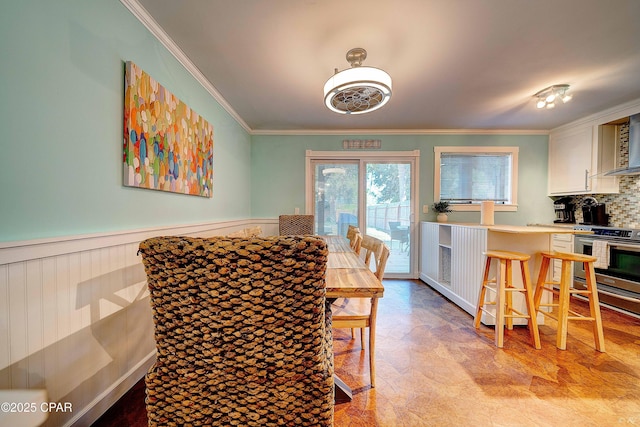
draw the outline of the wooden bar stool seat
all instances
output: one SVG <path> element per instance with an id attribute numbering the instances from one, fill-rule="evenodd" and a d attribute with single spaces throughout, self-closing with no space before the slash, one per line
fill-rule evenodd
<path id="1" fill-rule="evenodd" d="M 513 318 L 528 318 L 528 328 L 534 345 L 537 350 L 541 348 L 532 288 L 530 278 L 528 263 L 530 256 L 523 253 L 508 251 L 489 250 L 484 253 L 486 260 L 482 284 L 480 290 L 474 323 L 475 329 L 479 328 L 483 311 L 493 316 L 484 306 L 489 305 L 495 306 L 495 342 L 497 347 L 502 348 L 504 339 L 504 328 L 513 329 Z M 522 292 L 525 298 L 527 313 L 522 313 L 513 308 L 512 299 L 512 292 Z M 519 262 L 521 271 L 523 288 L 514 287 L 512 280 L 512 264 L 515 261 Z M 491 264 L 494 259 L 499 262 L 497 279 L 489 279 Z M 487 288 L 495 291 L 495 301 L 485 301 Z"/>
<path id="2" fill-rule="evenodd" d="M 572 253 L 565 253 L 552 251 L 548 252 L 540 252 L 543 258 L 539 275 L 537 280 L 534 301 L 536 309 L 546 316 L 554 319 L 558 322 L 556 342 L 557 349 L 566 350 L 567 325 L 569 320 L 581 320 L 593 322 L 593 331 L 596 349 L 601 352 L 605 352 L 604 337 L 595 274 L 594 263 L 597 258 L 592 256 Z M 586 278 L 586 290 L 575 289 L 572 285 L 571 262 L 583 262 Z M 570 297 L 575 294 L 585 296 L 589 301 L 590 315 L 584 316 L 570 309 Z M 562 261 L 560 282 L 546 280 L 550 264 L 552 259 L 557 259 Z M 558 303 L 540 304 L 543 291 L 548 291 L 558 296 Z M 540 311 L 540 307 L 557 307 L 557 316 L 552 313 Z M 553 288 L 555 284 L 559 289 Z"/>

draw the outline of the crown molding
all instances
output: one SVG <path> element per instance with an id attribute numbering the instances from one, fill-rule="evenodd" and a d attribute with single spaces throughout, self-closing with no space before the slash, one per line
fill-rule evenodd
<path id="1" fill-rule="evenodd" d="M 354 129 L 350 130 L 252 130 L 251 135 L 304 135 L 402 135 L 549 135 L 549 130 L 519 130 L 497 129 L 413 129 L 406 130 L 397 129 Z"/>
<path id="2" fill-rule="evenodd" d="M 574 121 L 558 127 L 551 130 L 551 133 L 561 133 L 566 130 L 570 130 L 577 127 L 584 126 L 595 126 L 600 125 L 632 115 L 640 112 L 640 98 L 632 101 L 615 106 L 610 108 Z"/>
<path id="3" fill-rule="evenodd" d="M 151 33 L 178 61 L 203 87 L 250 135 L 252 131 L 249 126 L 238 114 L 203 74 L 199 70 L 181 49 L 166 33 L 137 0 L 119 0 Z"/>

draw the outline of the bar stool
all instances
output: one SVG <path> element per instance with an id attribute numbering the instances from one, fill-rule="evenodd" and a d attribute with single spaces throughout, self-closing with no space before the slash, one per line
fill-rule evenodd
<path id="1" fill-rule="evenodd" d="M 594 263 L 597 258 L 592 256 L 572 253 L 566 253 L 551 251 L 540 252 L 543 258 L 539 275 L 537 280 L 534 300 L 536 311 L 539 311 L 540 307 L 558 307 L 557 317 L 550 313 L 541 311 L 543 315 L 554 319 L 558 322 L 556 342 L 557 349 L 566 350 L 566 341 L 568 320 L 584 320 L 593 322 L 593 331 L 596 349 L 601 352 L 605 352 L 605 347 L 599 301 L 595 276 Z M 586 290 L 575 289 L 572 285 L 571 262 L 583 262 L 586 278 Z M 590 316 L 584 316 L 570 310 L 570 297 L 574 294 L 585 295 L 588 299 L 590 311 Z M 560 282 L 546 281 L 548 270 L 552 259 L 557 259 L 562 261 Z M 549 291 L 558 296 L 558 303 L 540 304 L 542 291 Z M 558 290 L 554 289 L 552 285 L 558 285 Z"/>
<path id="2" fill-rule="evenodd" d="M 485 252 L 486 262 L 482 285 L 480 290 L 474 323 L 475 329 L 479 328 L 483 311 L 488 313 L 485 305 L 496 305 L 495 320 L 495 342 L 497 347 L 503 348 L 505 320 L 508 330 L 513 330 L 513 318 L 527 318 L 529 331 L 536 349 L 541 348 L 538 328 L 534 306 L 533 291 L 531 285 L 528 264 L 530 256 L 524 253 L 505 251 L 490 250 Z M 524 294 L 528 314 L 523 314 L 512 307 L 512 292 L 520 292 Z M 512 261 L 519 261 L 522 276 L 523 288 L 514 287 L 512 281 Z M 489 279 L 489 272 L 493 258 L 499 261 L 499 270 L 496 279 Z M 485 301 L 487 288 L 496 291 L 496 301 Z"/>

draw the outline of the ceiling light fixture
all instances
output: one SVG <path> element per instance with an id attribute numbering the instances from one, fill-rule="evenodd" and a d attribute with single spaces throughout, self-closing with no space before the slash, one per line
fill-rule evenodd
<path id="1" fill-rule="evenodd" d="M 355 48 L 348 51 L 346 57 L 352 68 L 339 72 L 336 67 L 334 75 L 326 81 L 324 88 L 324 95 L 325 105 L 332 111 L 343 114 L 361 114 L 373 111 L 380 108 L 388 102 L 391 96 L 392 88 L 392 80 L 388 73 L 378 68 L 362 66 L 362 62 L 367 58 L 366 50 L 361 48 Z"/>
<path id="2" fill-rule="evenodd" d="M 553 85 L 540 91 L 533 96 L 537 99 L 536 107 L 540 109 L 545 108 L 550 109 L 554 108 L 557 101 L 561 100 L 564 104 L 572 99 L 572 95 L 567 93 L 570 87 L 569 85 L 565 84 L 559 85 Z"/>

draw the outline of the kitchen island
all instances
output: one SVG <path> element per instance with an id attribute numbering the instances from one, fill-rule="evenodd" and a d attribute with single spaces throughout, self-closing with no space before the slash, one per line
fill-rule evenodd
<path id="1" fill-rule="evenodd" d="M 553 250 L 553 235 L 570 235 L 585 232 L 566 227 L 538 226 L 491 225 L 449 223 L 421 222 L 420 271 L 420 279 L 425 282 L 473 316 L 475 312 L 484 266 L 483 252 L 487 250 L 502 250 L 522 252 L 530 255 L 529 267 L 532 275 L 531 280 L 535 284 L 541 262 L 540 252 Z M 514 306 L 525 313 L 523 295 L 514 295 Z M 494 324 L 494 318 L 485 314 L 481 322 L 489 326 Z M 513 274 L 514 285 L 522 287 L 520 274 Z M 525 324 L 527 319 L 516 319 L 515 324 Z M 538 315 L 538 321 L 541 325 L 544 321 L 543 315 Z M 548 292 L 544 297 L 549 298 Z"/>

